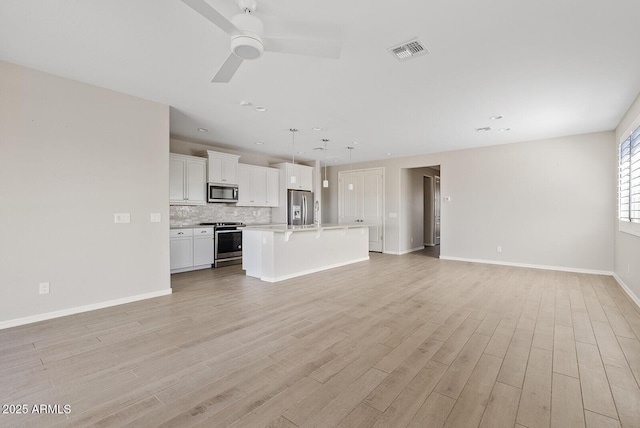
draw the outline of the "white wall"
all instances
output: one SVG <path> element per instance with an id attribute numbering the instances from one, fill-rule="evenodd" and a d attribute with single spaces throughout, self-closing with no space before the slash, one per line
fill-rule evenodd
<path id="1" fill-rule="evenodd" d="M 614 228 L 615 244 L 615 273 L 620 281 L 636 296 L 636 301 L 640 303 L 640 237 L 619 231 L 617 221 Z M 640 125 L 640 95 L 632 105 L 616 129 L 616 137 L 611 149 L 614 154 L 614 165 L 617 172 L 618 162 L 618 145 L 620 141 L 626 139 L 631 131 Z"/>
<path id="2" fill-rule="evenodd" d="M 389 214 L 411 210 L 413 203 L 404 193 L 401 177 L 402 169 L 440 165 L 442 197 L 451 196 L 451 202 L 442 202 L 441 256 L 448 257 L 595 271 L 613 271 L 613 236 L 611 232 L 615 215 L 615 166 L 611 147 L 614 137 L 613 131 L 546 140 L 503 145 L 354 164 L 352 168 L 368 168 L 382 166 L 386 167 L 385 182 L 385 252 L 400 253 L 410 249 L 412 245 L 402 238 L 402 215 L 394 218 Z M 325 215 L 337 219 L 337 186 L 333 186 L 325 207 Z M 338 170 L 347 170 L 348 166 L 330 167 L 331 179 L 336 183 Z M 503 247 L 503 253 L 495 252 L 498 245 Z"/>
<path id="3" fill-rule="evenodd" d="M 170 293 L 168 231 L 169 107 L 8 63 L 0 61 L 0 203 L 0 327 L 18 323 L 20 319 L 46 318 L 46 314 L 110 302 Z M 131 213 L 131 224 L 114 224 L 114 213 Z M 38 283 L 50 281 L 50 295 L 38 295 Z M 162 223 L 150 223 L 150 213 L 161 213 Z"/>

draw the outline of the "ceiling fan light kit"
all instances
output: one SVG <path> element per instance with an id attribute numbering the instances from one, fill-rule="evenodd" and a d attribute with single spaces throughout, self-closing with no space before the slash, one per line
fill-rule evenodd
<path id="1" fill-rule="evenodd" d="M 262 41 L 262 37 L 264 32 L 264 27 L 262 21 L 248 12 L 236 15 L 230 20 L 243 34 L 232 36 L 231 43 L 231 49 L 234 54 L 245 60 L 251 60 L 260 58 L 264 51 L 264 46 Z"/>

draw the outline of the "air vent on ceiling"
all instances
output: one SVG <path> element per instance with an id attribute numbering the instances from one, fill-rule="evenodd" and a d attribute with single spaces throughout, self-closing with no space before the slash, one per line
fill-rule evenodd
<path id="1" fill-rule="evenodd" d="M 391 48 L 388 50 L 400 61 L 405 61 L 418 56 L 424 55 L 429 53 L 429 52 L 424 45 L 418 38 L 414 39 Z"/>

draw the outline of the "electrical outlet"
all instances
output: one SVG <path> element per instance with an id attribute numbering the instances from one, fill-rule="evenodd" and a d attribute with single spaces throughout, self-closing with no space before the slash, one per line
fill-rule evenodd
<path id="1" fill-rule="evenodd" d="M 114 223 L 130 223 L 130 214 L 128 213 L 118 213 L 114 214 Z"/>
<path id="2" fill-rule="evenodd" d="M 48 282 L 44 282 L 39 284 L 39 294 L 49 294 L 50 288 L 50 283 Z"/>
<path id="3" fill-rule="evenodd" d="M 151 213 L 150 216 L 150 221 L 154 223 L 157 223 L 161 222 L 161 214 L 159 213 Z"/>
<path id="4" fill-rule="evenodd" d="M 500 253 L 502 252 L 502 246 L 497 246 L 496 249 L 497 252 Z"/>

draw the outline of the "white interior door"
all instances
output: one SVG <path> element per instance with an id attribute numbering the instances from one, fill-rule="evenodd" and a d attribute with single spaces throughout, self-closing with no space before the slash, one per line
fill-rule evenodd
<path id="1" fill-rule="evenodd" d="M 339 223 L 356 223 L 361 222 L 369 226 L 369 250 L 379 252 L 383 251 L 383 208 L 384 204 L 383 169 L 371 169 L 369 170 L 347 171 L 339 173 Z"/>

